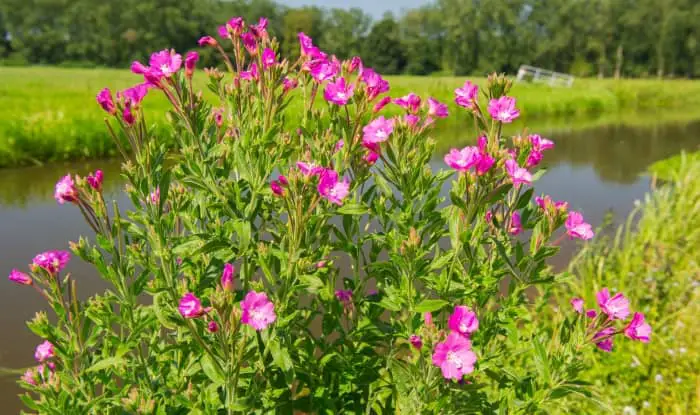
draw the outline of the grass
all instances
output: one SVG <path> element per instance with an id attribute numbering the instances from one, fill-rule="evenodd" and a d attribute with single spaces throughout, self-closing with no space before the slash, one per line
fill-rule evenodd
<path id="1" fill-rule="evenodd" d="M 0 167 L 39 164 L 49 161 L 63 161 L 113 156 L 115 151 L 102 122 L 104 114 L 95 102 L 94 96 L 101 88 L 108 86 L 114 91 L 128 87 L 140 80 L 127 70 L 103 69 L 72 69 L 48 67 L 32 67 L 26 68 L 0 67 Z M 517 84 L 513 93 L 517 98 L 524 117 L 529 121 L 571 118 L 586 120 L 602 116 L 613 118 L 620 114 L 664 109 L 695 108 L 700 112 L 700 82 L 688 81 L 666 81 L 628 80 L 622 81 L 581 79 L 571 88 L 552 88 L 545 85 Z M 464 78 L 389 76 L 393 96 L 400 96 L 412 91 L 424 96 L 430 95 L 446 102 L 452 102 L 454 88 L 464 83 Z M 146 107 L 151 120 L 161 121 L 167 107 L 165 100 L 156 93 L 147 98 Z M 451 117 L 448 125 L 463 127 L 464 117 Z M 199 75 L 199 86 L 203 87 L 203 76 Z M 485 79 L 476 79 L 482 85 Z"/>
<path id="2" fill-rule="evenodd" d="M 583 296 L 589 306 L 595 304 L 594 293 L 604 286 L 622 292 L 630 298 L 633 311 L 642 311 L 653 328 L 651 343 L 645 344 L 622 338 L 616 339 L 612 353 L 592 352 L 586 357 L 592 368 L 588 374 L 588 379 L 598 390 L 604 405 L 613 408 L 612 413 L 633 413 L 627 407 L 635 409 L 637 414 L 700 414 L 699 380 L 697 370 L 700 366 L 700 325 L 697 320 L 700 310 L 700 194 L 700 160 L 686 157 L 679 163 L 674 175 L 661 187 L 649 194 L 628 219 L 626 224 L 607 236 L 598 237 L 594 243 L 585 247 L 569 267 L 574 278 L 565 291 L 556 295 L 562 302 L 559 307 L 571 310 L 567 301 L 574 296 Z M 598 413 L 601 409 L 582 406 L 579 413 Z M 585 405 L 583 400 L 575 405 Z"/>

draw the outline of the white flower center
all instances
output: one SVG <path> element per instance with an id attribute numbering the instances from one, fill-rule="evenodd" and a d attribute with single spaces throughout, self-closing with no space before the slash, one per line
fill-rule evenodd
<path id="1" fill-rule="evenodd" d="M 458 369 L 462 369 L 463 364 L 462 360 L 453 352 L 448 352 L 447 355 L 447 361 L 455 365 Z"/>
<path id="2" fill-rule="evenodd" d="M 466 324 L 462 323 L 459 326 L 460 333 L 461 332 L 465 332 L 467 331 L 467 327 Z"/>
<path id="3" fill-rule="evenodd" d="M 503 118 L 503 119 L 511 117 L 510 116 L 510 112 L 508 111 L 502 110 L 504 111 L 499 112 L 499 118 Z"/>
<path id="4" fill-rule="evenodd" d="M 167 75 L 171 73 L 169 66 L 165 64 L 161 65 L 160 69 L 163 74 Z"/>

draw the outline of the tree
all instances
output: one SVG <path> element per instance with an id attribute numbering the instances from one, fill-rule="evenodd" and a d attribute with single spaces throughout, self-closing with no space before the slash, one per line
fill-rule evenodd
<path id="1" fill-rule="evenodd" d="M 400 33 L 398 25 L 391 14 L 385 14 L 383 18 L 373 26 L 365 41 L 363 56 L 365 64 L 384 74 L 395 74 L 400 73 L 404 70 L 406 63 L 406 56 L 403 45 L 400 38 Z"/>
<path id="2" fill-rule="evenodd" d="M 325 21 L 323 34 L 319 43 L 323 49 L 335 54 L 341 58 L 348 58 L 361 53 L 362 44 L 364 37 L 367 33 L 371 24 L 371 17 L 366 14 L 359 8 L 352 8 L 349 10 L 339 9 L 331 9 L 326 18 Z"/>

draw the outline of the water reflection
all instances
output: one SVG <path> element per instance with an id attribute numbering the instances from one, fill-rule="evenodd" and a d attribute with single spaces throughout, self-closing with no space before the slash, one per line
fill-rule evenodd
<path id="1" fill-rule="evenodd" d="M 97 161 L 87 164 L 57 165 L 34 168 L 0 170 L 0 285 L 0 329 L 3 334 L 0 344 L 0 367 L 22 368 L 33 365 L 32 353 L 39 340 L 25 327 L 25 321 L 31 319 L 35 312 L 45 308 L 43 301 L 31 290 L 13 286 L 4 279 L 12 267 L 24 268 L 36 252 L 50 249 L 66 249 L 69 241 L 90 233 L 78 210 L 67 206 L 59 207 L 53 199 L 53 187 L 57 179 L 68 171 L 84 175 L 99 167 L 105 171 L 105 190 L 109 199 L 117 198 L 126 206 L 127 202 L 120 191 L 123 184 L 118 174 L 119 166 L 116 161 Z M 685 150 L 690 151 L 700 148 L 700 121 L 687 124 L 670 124 L 639 128 L 620 126 L 609 126 L 574 132 L 540 129 L 531 129 L 557 142 L 555 148 L 547 153 L 543 162 L 550 170 L 537 184 L 538 193 L 550 194 L 555 199 L 568 200 L 572 208 L 583 212 L 587 220 L 597 227 L 608 211 L 613 211 L 618 218 L 623 217 L 633 208 L 634 201 L 643 197 L 649 186 L 649 178 L 642 175 L 649 164 Z M 20 406 L 15 376 L 0 377 L 0 405 L 5 413 L 18 413 Z M 102 290 L 104 286 L 89 267 L 75 259 L 68 268 L 80 282 L 79 289 L 84 294 Z M 441 147 L 461 146 L 466 143 L 450 141 L 452 137 L 474 136 L 464 128 L 457 131 L 448 129 L 440 132 Z M 561 266 L 574 251 L 575 244 L 565 243 L 557 265 Z M 444 169 L 444 163 L 439 156 L 432 164 L 435 169 Z"/>

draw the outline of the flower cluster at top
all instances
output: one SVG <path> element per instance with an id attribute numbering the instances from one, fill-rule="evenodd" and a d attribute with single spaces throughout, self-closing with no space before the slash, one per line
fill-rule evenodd
<path id="1" fill-rule="evenodd" d="M 586 333 L 588 339 L 600 349 L 607 352 L 611 352 L 613 347 L 613 339 L 615 335 L 622 334 L 631 339 L 645 343 L 649 342 L 652 331 L 651 326 L 645 322 L 645 317 L 643 313 L 635 312 L 629 322 L 623 327 L 615 327 L 617 321 L 625 321 L 631 314 L 629 301 L 621 292 L 611 296 L 608 288 L 604 288 L 595 295 L 600 311 L 593 309 L 585 309 L 585 301 L 580 298 L 572 298 L 571 303 L 573 308 L 580 315 L 584 316 L 590 320 L 587 326 Z"/>

